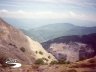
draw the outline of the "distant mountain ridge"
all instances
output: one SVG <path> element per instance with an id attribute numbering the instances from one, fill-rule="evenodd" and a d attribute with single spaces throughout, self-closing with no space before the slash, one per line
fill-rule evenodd
<path id="1" fill-rule="evenodd" d="M 24 33 L 25 33 L 33 39 L 42 43 L 43 42 L 45 42 L 49 40 L 63 36 L 66 36 L 71 35 L 69 36 L 74 35 L 85 35 L 93 33 L 96 33 L 96 27 L 84 27 L 76 26 L 72 24 L 68 23 L 57 23 L 55 24 L 51 24 L 39 27 L 25 31 L 23 29 Z"/>

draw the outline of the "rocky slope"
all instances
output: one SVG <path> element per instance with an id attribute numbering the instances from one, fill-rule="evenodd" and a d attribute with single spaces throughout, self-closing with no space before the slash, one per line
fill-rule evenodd
<path id="1" fill-rule="evenodd" d="M 0 67 L 0 72 L 96 72 L 96 55 L 95 57 L 88 59 L 87 59 L 83 61 L 78 62 L 71 64 L 65 64 L 59 65 L 61 64 L 49 65 L 27 65 L 20 67 L 22 68 L 15 69 L 5 68 L 5 69 Z"/>
<path id="2" fill-rule="evenodd" d="M 30 37 L 26 36 L 27 39 L 29 43 L 29 48 L 31 52 L 32 50 L 33 54 L 34 52 L 35 58 L 36 59 L 42 58 L 45 63 L 49 63 L 54 60 L 56 60 L 57 61 L 54 56 L 50 53 L 49 53 L 44 49 L 40 43 L 31 39 Z"/>
<path id="3" fill-rule="evenodd" d="M 27 36 L 22 33 L 21 31 L 10 25 L 0 18 L 0 63 L 2 64 L 4 61 L 5 60 L 9 58 L 17 59 L 20 63 L 25 64 L 30 64 L 34 63 L 37 58 L 44 58 L 48 59 L 48 63 L 52 60 L 56 60 L 50 53 L 46 52 L 42 46 L 37 42 L 33 40 Z M 49 59 L 48 56 L 52 57 Z M 38 55 L 37 52 L 40 52 Z M 44 54 L 39 54 L 42 53 Z"/>
<path id="4" fill-rule="evenodd" d="M 75 61 L 81 60 L 92 57 L 96 55 L 96 33 L 92 33 L 94 34 L 83 35 L 81 36 L 79 35 L 65 36 L 50 40 L 46 42 L 42 43 L 43 47 L 50 52 L 58 59 L 59 59 L 63 58 L 72 61 L 70 60 Z"/>
<path id="5" fill-rule="evenodd" d="M 77 42 L 71 42 L 69 43 L 55 43 L 51 44 L 48 50 L 48 51 L 54 55 L 58 60 L 62 60 L 60 59 L 72 62 L 74 62 L 85 59 L 92 57 L 94 53 L 94 50 L 92 48 L 85 44 Z"/>

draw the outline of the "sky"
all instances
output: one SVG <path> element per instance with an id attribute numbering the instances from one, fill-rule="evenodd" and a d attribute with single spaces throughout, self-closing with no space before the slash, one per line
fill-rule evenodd
<path id="1" fill-rule="evenodd" d="M 10 19 L 23 20 L 21 21 L 27 20 L 26 22 L 29 22 L 27 21 L 29 20 L 32 21 L 32 26 L 33 24 L 38 25 L 42 25 L 46 24 L 59 23 L 59 22 L 62 23 L 67 22 L 72 23 L 77 25 L 86 26 L 96 26 L 96 0 L 0 0 L 0 17 L 3 18 L 8 19 L 6 20 Z M 27 23 L 28 26 L 29 23 Z"/>

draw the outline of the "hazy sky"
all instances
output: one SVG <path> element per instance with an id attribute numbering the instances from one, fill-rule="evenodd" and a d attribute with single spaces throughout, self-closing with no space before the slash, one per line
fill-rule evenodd
<path id="1" fill-rule="evenodd" d="M 91 26 L 92 23 L 92 25 L 96 25 L 96 0 L 0 0 L 0 17 L 8 18 L 21 19 L 32 19 L 33 21 L 36 20 L 34 21 L 38 20 L 40 24 L 44 24 L 41 22 L 45 20 L 47 22 L 44 22 L 44 23 L 48 22 L 46 23 L 55 23 L 55 21 L 58 22 L 72 22 L 76 24 L 79 23 L 77 24 L 82 24 L 82 25 L 86 24 Z M 90 22 L 91 24 L 89 24 Z"/>

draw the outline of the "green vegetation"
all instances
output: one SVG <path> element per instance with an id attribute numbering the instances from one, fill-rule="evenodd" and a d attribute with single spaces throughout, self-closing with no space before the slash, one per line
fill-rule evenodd
<path id="1" fill-rule="evenodd" d="M 50 64 L 58 64 L 58 62 L 54 60 L 53 62 L 52 60 Z"/>
<path id="2" fill-rule="evenodd" d="M 61 60 L 57 61 L 59 62 L 55 61 L 51 61 L 50 65 L 51 64 L 70 64 L 70 62 L 69 61 Z"/>
<path id="3" fill-rule="evenodd" d="M 38 52 L 39 51 L 36 51 L 36 55 Z"/>
<path id="4" fill-rule="evenodd" d="M 70 64 L 70 62 L 68 61 L 63 60 L 59 60 L 58 63 L 59 64 Z"/>
<path id="5" fill-rule="evenodd" d="M 43 55 L 43 52 L 41 51 L 39 51 L 39 54 Z"/>
<path id="6" fill-rule="evenodd" d="M 51 56 L 48 56 L 49 59 L 51 59 Z"/>
<path id="7" fill-rule="evenodd" d="M 48 61 L 48 59 L 44 58 L 41 59 Z"/>
<path id="8" fill-rule="evenodd" d="M 24 47 L 22 47 L 19 49 L 23 52 L 25 52 L 26 51 Z"/>
<path id="9" fill-rule="evenodd" d="M 38 58 L 35 62 L 35 64 L 43 65 L 44 63 L 43 59 L 41 57 L 39 60 Z"/>

